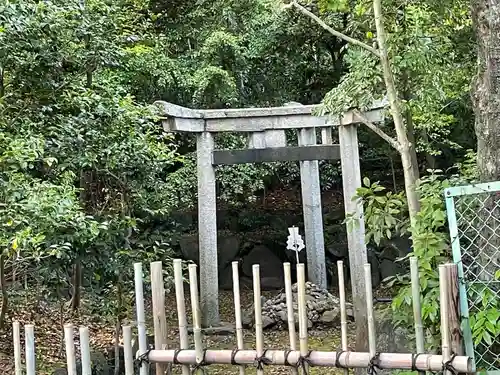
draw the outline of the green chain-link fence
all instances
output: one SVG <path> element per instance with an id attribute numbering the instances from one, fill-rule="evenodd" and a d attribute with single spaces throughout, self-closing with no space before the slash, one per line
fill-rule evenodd
<path id="1" fill-rule="evenodd" d="M 500 181 L 496 182 L 450 188 L 445 190 L 446 203 L 454 262 L 458 264 L 460 283 L 460 304 L 462 320 L 462 327 L 466 354 L 474 359 L 475 367 L 478 372 L 492 374 L 500 374 Z"/>

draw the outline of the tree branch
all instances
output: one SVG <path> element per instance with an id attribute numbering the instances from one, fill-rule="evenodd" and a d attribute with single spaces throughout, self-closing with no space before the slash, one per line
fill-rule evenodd
<path id="1" fill-rule="evenodd" d="M 302 13 L 312 19 L 317 23 L 323 28 L 331 34 L 339 38 L 344 40 L 349 43 L 361 47 L 370 52 L 374 54 L 375 56 L 380 57 L 378 50 L 367 44 L 363 42 L 348 36 L 334 29 L 328 25 L 322 20 L 317 16 L 295 1 L 292 1 L 286 5 L 285 4 L 285 8 L 289 8 L 294 7 Z"/>
<path id="2" fill-rule="evenodd" d="M 398 143 L 396 139 L 393 138 L 387 134 L 385 132 L 372 122 L 367 119 L 367 117 L 362 114 L 359 110 L 355 109 L 354 108 L 353 112 L 355 116 L 359 119 L 361 123 L 365 124 L 368 128 L 378 135 L 387 142 L 394 148 L 399 152 L 401 152 L 399 143 Z"/>

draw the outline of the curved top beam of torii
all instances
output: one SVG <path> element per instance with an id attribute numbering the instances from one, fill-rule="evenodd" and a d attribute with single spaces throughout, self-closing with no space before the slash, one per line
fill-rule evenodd
<path id="1" fill-rule="evenodd" d="M 323 116 L 315 116 L 314 112 L 320 109 L 320 105 L 292 105 L 279 107 L 259 108 L 213 109 L 208 110 L 187 108 L 163 101 L 154 102 L 162 111 L 161 118 L 164 129 L 171 132 L 257 132 L 269 130 L 278 130 L 336 126 L 364 122 L 356 117 L 354 111 L 349 111 L 341 118 L 327 115 Z M 384 117 L 383 110 L 386 104 L 386 100 L 374 102 L 368 111 L 363 112 L 366 119 L 373 123 L 383 121 Z"/>

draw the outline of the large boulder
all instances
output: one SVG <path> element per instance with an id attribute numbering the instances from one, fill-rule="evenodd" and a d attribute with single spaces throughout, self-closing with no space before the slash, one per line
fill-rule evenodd
<path id="1" fill-rule="evenodd" d="M 236 258 L 240 250 L 240 240 L 238 236 L 232 235 L 224 235 L 220 234 L 217 239 L 217 248 L 218 268 L 223 269 Z M 199 263 L 199 241 L 198 234 L 183 235 L 179 241 L 180 250 L 183 256 L 186 260 L 190 260 L 196 263 Z"/>
<path id="2" fill-rule="evenodd" d="M 242 274 L 251 280 L 253 276 L 253 265 L 259 264 L 261 287 L 263 289 L 278 289 L 284 287 L 283 266 L 281 259 L 277 256 L 268 248 L 262 245 L 258 245 L 251 250 L 242 260 Z"/>

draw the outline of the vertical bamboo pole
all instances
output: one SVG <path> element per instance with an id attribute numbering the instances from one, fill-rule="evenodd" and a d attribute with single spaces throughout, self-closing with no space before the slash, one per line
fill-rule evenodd
<path id="1" fill-rule="evenodd" d="M 150 271 L 152 295 L 153 324 L 154 332 L 155 349 L 162 350 L 167 344 L 167 327 L 165 311 L 165 294 L 163 276 L 162 261 L 157 261 L 150 264 Z M 158 363 L 156 365 L 156 375 L 164 375 L 167 365 Z"/>
<path id="2" fill-rule="evenodd" d="M 72 324 L 64 324 L 64 334 L 66 351 L 66 355 L 67 369 L 68 375 L 77 375 L 76 368 L 75 346 L 74 345 L 74 332 Z"/>
<path id="3" fill-rule="evenodd" d="M 176 297 L 177 310 L 178 314 L 179 335 L 180 345 L 180 349 L 188 349 L 189 345 L 187 326 L 187 321 L 185 307 L 185 302 L 183 281 L 182 266 L 182 260 L 178 259 L 173 259 L 174 274 L 174 278 Z M 182 365 L 182 375 L 190 375 L 190 369 L 188 365 Z"/>
<path id="4" fill-rule="evenodd" d="M 258 264 L 254 264 L 252 268 L 253 274 L 253 282 L 254 300 L 255 322 L 256 344 L 256 348 L 257 356 L 260 357 L 263 355 L 264 349 L 263 337 L 262 316 L 261 296 L 260 277 L 260 268 Z M 257 372 L 258 375 L 263 375 L 264 371 L 258 367 Z"/>
<path id="5" fill-rule="evenodd" d="M 443 363 L 446 363 L 450 358 L 450 348 L 449 325 L 449 321 L 448 300 L 448 284 L 446 268 L 444 265 L 439 265 L 439 276 L 440 298 L 441 335 L 442 339 L 442 349 Z M 447 370 L 445 370 L 443 375 L 448 375 L 451 373 Z"/>
<path id="6" fill-rule="evenodd" d="M 461 331 L 461 320 L 459 298 L 458 269 L 457 265 L 453 263 L 447 263 L 446 265 L 448 288 L 448 300 L 449 326 L 450 338 L 451 352 L 457 355 L 463 355 L 463 349 Z"/>
<path id="7" fill-rule="evenodd" d="M 35 375 L 36 370 L 35 355 L 35 344 L 34 329 L 34 325 L 30 324 L 25 325 L 25 340 L 26 362 L 26 375 Z"/>
<path id="8" fill-rule="evenodd" d="M 239 274 L 239 265 L 238 261 L 234 261 L 232 264 L 233 293 L 235 313 L 235 325 L 236 329 L 237 349 L 244 349 L 243 332 L 242 326 L 241 307 L 240 297 Z M 239 371 L 240 375 L 245 375 L 245 366 L 239 366 Z"/>
<path id="9" fill-rule="evenodd" d="M 13 324 L 13 337 L 14 353 L 15 371 L 15 375 L 22 375 L 21 360 L 21 354 L 20 333 L 20 324 L 18 321 L 14 321 Z"/>
<path id="10" fill-rule="evenodd" d="M 134 360 L 132 350 L 132 327 L 127 325 L 122 326 L 123 337 L 124 355 L 125 375 L 134 375 Z"/>
<path id="11" fill-rule="evenodd" d="M 346 304 L 345 289 L 344 270 L 343 261 L 337 261 L 338 274 L 339 296 L 340 307 L 341 323 L 341 347 L 342 351 L 348 351 L 347 332 L 347 313 Z M 344 374 L 348 375 L 348 369 L 344 369 Z"/>
<path id="12" fill-rule="evenodd" d="M 373 304 L 372 280 L 371 277 L 371 265 L 367 262 L 364 266 L 364 271 L 366 290 L 367 317 L 368 329 L 368 342 L 370 357 L 373 358 L 376 353 L 376 337 L 374 317 Z"/>
<path id="13" fill-rule="evenodd" d="M 414 319 L 416 342 L 416 350 L 418 354 L 425 352 L 424 343 L 424 335 L 421 312 L 420 295 L 420 285 L 419 278 L 418 261 L 416 257 L 410 257 L 410 265 L 411 283 L 413 306 Z M 425 371 L 419 371 L 419 375 L 425 375 Z"/>
<path id="14" fill-rule="evenodd" d="M 144 303 L 143 282 L 143 278 L 142 263 L 134 263 L 135 296 L 136 298 L 136 308 L 138 333 L 139 355 L 144 355 L 147 351 L 147 338 L 146 329 L 145 312 Z M 149 366 L 147 362 L 143 362 L 140 369 L 140 375 L 148 375 L 149 370 Z"/>
<path id="15" fill-rule="evenodd" d="M 291 266 L 289 262 L 283 264 L 284 268 L 285 290 L 287 312 L 288 328 L 290 344 L 290 350 L 296 350 L 297 348 L 296 338 L 295 323 L 295 319 L 293 305 L 292 280 L 291 282 Z M 297 368 L 292 367 L 292 374 L 294 375 L 298 374 Z"/>
<path id="16" fill-rule="evenodd" d="M 193 324 L 193 332 L 195 348 L 196 358 L 197 365 L 198 364 L 202 363 L 204 359 L 203 356 L 203 347 L 201 331 L 201 314 L 199 302 L 198 284 L 197 275 L 197 268 L 196 264 L 190 264 L 188 267 L 190 287 L 190 293 L 192 310 Z"/>
<path id="17" fill-rule="evenodd" d="M 305 275 L 305 271 L 304 264 L 300 263 L 302 264 L 297 264 L 297 283 L 298 297 L 297 295 L 298 303 L 299 327 L 299 340 L 300 350 L 301 356 L 306 356 L 308 353 L 308 344 L 307 321 L 306 296 Z M 304 367 L 303 375 L 306 375 L 308 371 L 308 367 L 306 363 Z"/>
<path id="18" fill-rule="evenodd" d="M 92 375 L 91 368 L 90 344 L 89 331 L 87 327 L 80 327 L 79 330 L 80 344 L 81 362 L 82 370 L 81 375 Z"/>

